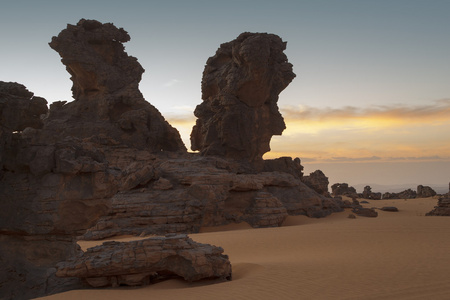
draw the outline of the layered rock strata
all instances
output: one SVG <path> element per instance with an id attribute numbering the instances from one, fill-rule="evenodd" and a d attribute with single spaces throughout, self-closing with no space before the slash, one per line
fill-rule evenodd
<path id="1" fill-rule="evenodd" d="M 296 76 L 292 71 L 292 66 L 283 52 L 286 48 L 286 44 L 277 35 L 264 33 L 246 33 L 241 34 L 233 41 L 222 44 L 215 54 L 207 60 L 202 79 L 202 97 L 203 101 L 195 110 L 194 114 L 198 118 L 191 134 L 191 150 L 198 150 L 203 155 L 214 155 L 257 163 L 261 161 L 264 153 L 270 151 L 270 140 L 273 135 L 281 135 L 286 126 L 277 106 L 278 96 Z"/>
<path id="2" fill-rule="evenodd" d="M 437 207 L 436 205 L 434 209 L 426 214 L 428 216 L 450 216 L 450 182 L 449 185 L 449 192 L 438 199 Z"/>
<path id="3" fill-rule="evenodd" d="M 203 279 L 226 279 L 231 280 L 231 266 L 228 256 L 224 255 L 222 248 L 205 244 L 197 243 L 185 235 L 174 235 L 162 237 L 154 237 L 142 240 L 129 242 L 106 242 L 101 245 L 89 249 L 80 256 L 58 264 L 56 276 L 61 277 L 75 277 L 84 279 L 90 286 L 96 287 L 128 285 L 130 286 L 143 285 L 175 275 L 191 282 Z"/>

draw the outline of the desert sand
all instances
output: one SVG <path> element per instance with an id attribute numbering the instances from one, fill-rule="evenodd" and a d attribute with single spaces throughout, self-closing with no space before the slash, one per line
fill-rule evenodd
<path id="1" fill-rule="evenodd" d="M 288 217 L 283 226 L 278 228 L 254 229 L 247 224 L 242 224 L 203 229 L 202 233 L 189 235 L 193 240 L 223 247 L 233 266 L 233 280 L 226 282 L 207 281 L 194 283 L 188 283 L 178 279 L 172 279 L 148 286 L 136 288 L 127 287 L 71 291 L 46 297 L 41 299 L 106 299 L 110 300 L 139 299 L 450 299 L 450 217 L 425 216 L 436 204 L 436 198 L 370 201 L 362 206 L 369 207 L 397 206 L 399 212 L 378 211 L 378 218 L 358 217 L 354 219 L 347 218 L 349 210 L 320 219 L 313 219 L 302 216 Z M 79 242 L 84 249 L 99 242 Z"/>

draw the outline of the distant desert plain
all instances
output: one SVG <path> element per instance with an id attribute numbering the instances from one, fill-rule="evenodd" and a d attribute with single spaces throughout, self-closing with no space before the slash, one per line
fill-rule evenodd
<path id="1" fill-rule="evenodd" d="M 233 280 L 224 282 L 208 281 L 188 283 L 180 279 L 172 279 L 144 287 L 132 288 L 126 287 L 99 289 L 74 290 L 39 299 L 106 299 L 110 300 L 137 299 L 450 299 L 450 217 L 425 216 L 436 204 L 436 198 L 420 198 L 403 200 L 369 200 L 362 206 L 380 208 L 386 206 L 396 206 L 399 212 L 390 212 L 377 209 L 378 217 L 374 218 L 358 216 L 354 219 L 348 218 L 350 209 L 319 219 L 302 216 L 288 216 L 282 227 L 255 229 L 244 223 L 212 228 L 203 228 L 201 233 L 188 235 L 196 241 L 221 246 L 229 256 L 233 269 Z M 83 249 L 97 245 L 99 241 L 79 242 Z M 124 241 L 133 239 L 133 237 L 122 237 L 116 240 Z"/>

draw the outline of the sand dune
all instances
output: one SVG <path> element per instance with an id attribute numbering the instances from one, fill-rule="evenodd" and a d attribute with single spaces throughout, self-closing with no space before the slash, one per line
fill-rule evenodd
<path id="1" fill-rule="evenodd" d="M 229 282 L 215 282 L 208 281 L 191 284 L 175 279 L 140 288 L 128 288 L 77 290 L 51 296 L 44 299 L 236 299 L 450 299 L 450 217 L 425 217 L 425 213 L 431 210 L 436 203 L 436 199 L 423 199 L 370 201 L 365 207 L 397 206 L 399 213 L 379 211 L 378 218 L 358 217 L 354 219 L 347 218 L 349 211 L 334 214 L 324 219 L 313 219 L 302 216 L 289 217 L 282 228 L 252 229 L 246 224 L 225 226 L 214 229 L 205 227 L 202 233 L 189 235 L 196 241 L 223 246 L 233 265 L 233 280 Z"/>

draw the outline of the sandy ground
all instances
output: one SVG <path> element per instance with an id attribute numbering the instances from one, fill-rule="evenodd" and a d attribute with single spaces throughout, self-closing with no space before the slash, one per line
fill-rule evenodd
<path id="1" fill-rule="evenodd" d="M 431 210 L 437 203 L 437 199 L 423 199 L 370 201 L 365 207 L 397 206 L 400 212 L 380 212 L 377 218 L 358 217 L 354 219 L 347 218 L 349 211 L 334 214 L 323 219 L 311 219 L 303 216 L 289 217 L 282 228 L 252 229 L 246 224 L 233 225 L 216 228 L 205 228 L 202 233 L 189 235 L 196 241 L 221 246 L 229 256 L 233 267 L 233 280 L 228 282 L 203 282 L 190 284 L 176 278 L 149 286 L 137 288 L 126 287 L 101 289 L 77 290 L 50 296 L 45 299 L 202 299 L 450 299 L 450 217 L 426 217 L 425 213 Z M 81 245 L 85 247 L 94 245 L 90 242 Z"/>

